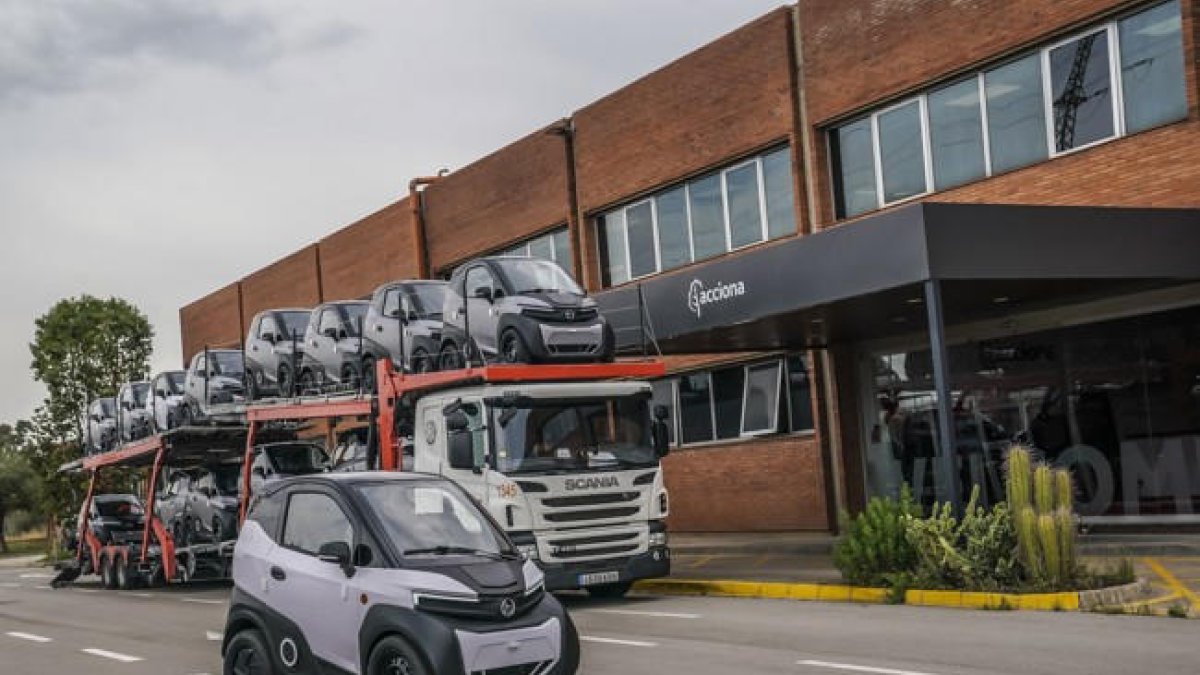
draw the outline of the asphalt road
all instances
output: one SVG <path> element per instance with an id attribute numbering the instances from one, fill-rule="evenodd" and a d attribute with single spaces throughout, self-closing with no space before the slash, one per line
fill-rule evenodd
<path id="1" fill-rule="evenodd" d="M 682 673 L 698 675 L 734 672 L 834 675 L 850 672 L 896 675 L 1011 674 L 1200 673 L 1200 620 L 1062 613 L 1000 612 L 709 598 L 638 598 L 600 603 L 581 596 L 564 597 L 583 635 L 583 673 L 624 675 Z M 70 588 L 51 590 L 45 569 L 0 569 L 0 674 L 15 675 L 54 673 L 189 675 L 220 672 L 218 644 L 224 617 L 228 585 L 212 584 L 124 593 L 102 590 L 86 580 Z"/>

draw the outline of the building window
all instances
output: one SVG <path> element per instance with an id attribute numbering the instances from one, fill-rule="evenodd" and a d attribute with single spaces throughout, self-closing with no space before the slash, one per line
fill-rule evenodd
<path id="1" fill-rule="evenodd" d="M 568 229 L 563 226 L 551 232 L 528 240 L 516 246 L 500 251 L 497 255 L 515 255 L 535 257 L 555 262 L 569 274 L 573 276 L 573 263 L 571 257 Z"/>
<path id="2" fill-rule="evenodd" d="M 813 430 L 812 402 L 806 357 L 797 353 L 783 358 L 689 373 L 653 383 L 653 403 L 669 406 L 672 444 L 689 445 L 789 431 L 804 432 Z"/>
<path id="3" fill-rule="evenodd" d="M 683 184 L 670 187 L 645 199 L 617 208 L 598 217 L 596 221 L 604 286 L 610 286 L 667 270 L 753 244 L 792 233 L 796 230 L 790 150 L 785 146 Z"/>
<path id="4" fill-rule="evenodd" d="M 1187 118 L 1180 7 L 1177 0 L 1172 0 L 1100 26 L 954 83 L 928 92 L 830 130 L 829 135 L 837 217 L 850 217 L 916 196 L 1018 168 L 1106 140 Z"/>

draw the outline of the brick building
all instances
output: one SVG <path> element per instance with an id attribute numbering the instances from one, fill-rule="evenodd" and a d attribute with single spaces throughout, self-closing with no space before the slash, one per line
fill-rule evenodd
<path id="1" fill-rule="evenodd" d="M 207 345 L 236 345 L 259 309 L 365 296 L 387 279 L 443 275 L 480 253 L 518 251 L 555 260 L 593 292 L 628 335 L 645 333 L 644 322 L 628 319 L 632 294 L 642 294 L 670 368 L 655 397 L 673 408 L 675 452 L 665 461 L 675 530 L 831 530 L 838 508 L 858 509 L 871 494 L 893 494 L 906 481 L 926 503 L 980 485 L 985 499 L 996 497 L 1004 447 L 1015 439 L 1035 444 L 1049 460 L 1076 468 L 1082 514 L 1098 523 L 1193 522 L 1200 507 L 1200 283 L 1200 142 L 1200 0 L 976 0 L 972 2 L 863 0 L 803 1 L 766 15 L 593 103 L 449 175 L 416 181 L 407 197 L 181 309 L 184 357 Z"/>

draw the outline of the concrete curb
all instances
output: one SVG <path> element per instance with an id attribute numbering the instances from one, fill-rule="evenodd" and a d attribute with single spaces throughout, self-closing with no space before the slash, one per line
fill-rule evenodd
<path id="1" fill-rule="evenodd" d="M 1132 584 L 1099 590 L 1052 593 L 999 593 L 932 590 L 910 590 L 905 592 L 904 605 L 976 609 L 1011 609 L 1045 611 L 1075 611 L 1110 605 L 1119 605 L 1145 596 L 1149 587 L 1144 579 Z M 667 595 L 733 597 L 883 604 L 888 601 L 888 591 L 884 589 L 825 584 L 685 579 L 656 579 L 636 582 L 634 589 L 645 593 Z"/>

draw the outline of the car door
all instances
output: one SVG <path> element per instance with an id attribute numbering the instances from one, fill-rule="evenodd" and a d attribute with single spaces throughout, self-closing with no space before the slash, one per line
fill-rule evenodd
<path id="1" fill-rule="evenodd" d="M 391 356 L 395 365 L 400 365 L 405 356 L 400 353 L 400 332 L 403 322 L 400 303 L 401 293 L 400 287 L 391 287 L 384 291 L 381 306 L 378 310 L 373 306 L 371 310 L 371 319 L 367 328 L 370 339 Z"/>
<path id="2" fill-rule="evenodd" d="M 213 507 L 211 503 L 211 496 L 215 494 L 215 483 L 212 473 L 206 472 L 191 484 L 188 494 L 188 508 L 195 524 L 194 527 L 198 530 L 208 530 L 212 521 L 213 513 Z"/>
<path id="3" fill-rule="evenodd" d="M 261 377 L 260 382 L 273 386 L 277 385 L 277 375 L 280 362 L 279 351 L 276 346 L 283 335 L 283 331 L 273 314 L 267 314 L 261 318 L 253 343 L 260 350 L 254 354 L 254 359 L 260 367 Z"/>
<path id="4" fill-rule="evenodd" d="M 188 399 L 199 405 L 204 409 L 208 408 L 205 400 L 206 366 L 205 354 L 202 352 L 195 356 L 188 374 L 185 380 L 185 393 Z"/>
<path id="5" fill-rule="evenodd" d="M 462 399 L 461 410 L 468 420 L 467 432 L 472 436 L 472 446 L 474 453 L 474 469 L 452 469 L 448 457 L 444 457 L 441 464 L 443 475 L 453 480 L 486 507 L 489 500 L 488 479 L 488 434 L 485 408 L 478 399 Z M 448 450 L 450 438 L 443 418 L 444 447 Z"/>
<path id="6" fill-rule="evenodd" d="M 340 323 L 337 311 L 333 308 L 327 307 L 321 311 L 315 330 L 310 335 L 308 348 L 312 350 L 311 357 L 327 375 L 338 375 L 338 369 L 335 363 L 337 339 L 337 333 Z"/>
<path id="7" fill-rule="evenodd" d="M 150 418 L 153 430 L 158 431 L 162 431 L 166 429 L 163 418 L 160 414 L 160 407 L 164 407 L 165 401 L 164 376 L 161 375 L 152 380 L 145 406 L 146 415 Z"/>
<path id="8" fill-rule="evenodd" d="M 344 506 L 327 491 L 297 489 L 290 494 L 285 512 L 283 531 L 270 571 L 270 595 L 277 610 L 298 625 L 315 656 L 349 672 L 359 672 L 359 630 L 365 610 L 358 600 L 358 586 L 338 565 L 320 560 L 317 556 L 322 546 L 333 542 L 344 543 L 351 551 L 355 550 L 356 539 L 353 522 Z"/>
<path id="9" fill-rule="evenodd" d="M 496 349 L 496 315 L 493 298 L 495 286 L 493 275 L 486 265 L 478 265 L 468 270 L 466 277 L 467 326 L 470 340 L 485 354 L 494 354 Z"/>

